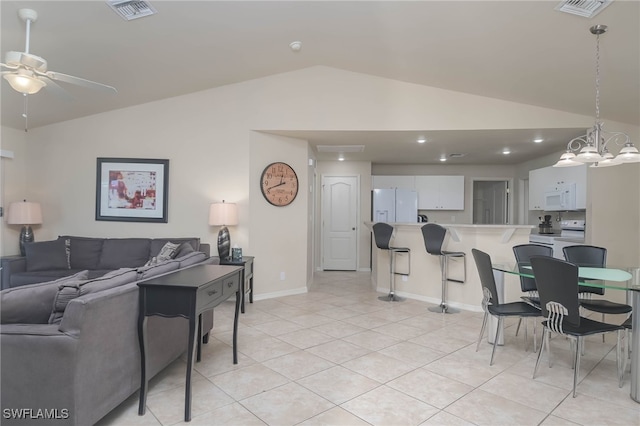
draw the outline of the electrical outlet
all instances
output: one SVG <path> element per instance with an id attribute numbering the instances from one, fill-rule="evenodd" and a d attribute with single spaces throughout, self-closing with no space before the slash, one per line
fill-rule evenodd
<path id="1" fill-rule="evenodd" d="M 285 272 L 280 272 L 280 280 L 284 281 L 286 279 L 286 275 Z"/>

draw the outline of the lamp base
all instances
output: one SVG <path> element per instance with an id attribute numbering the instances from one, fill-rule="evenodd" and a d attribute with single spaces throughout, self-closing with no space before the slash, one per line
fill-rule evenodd
<path id="1" fill-rule="evenodd" d="M 230 249 L 230 236 L 228 228 L 226 226 L 222 226 L 220 230 L 219 230 L 217 243 L 218 247 L 218 254 L 221 259 L 226 259 L 229 257 Z"/>
<path id="2" fill-rule="evenodd" d="M 19 242 L 20 252 L 22 256 L 26 255 L 25 249 L 25 245 L 26 243 L 30 243 L 34 241 L 34 235 L 32 230 L 30 226 L 26 225 L 22 227 L 21 232 L 19 238 Z"/>

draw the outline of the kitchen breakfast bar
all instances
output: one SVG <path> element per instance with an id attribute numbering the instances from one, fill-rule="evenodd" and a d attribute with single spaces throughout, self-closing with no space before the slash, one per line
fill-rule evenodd
<path id="1" fill-rule="evenodd" d="M 443 250 L 466 253 L 466 278 L 464 283 L 450 281 L 447 286 L 447 303 L 452 307 L 467 310 L 481 312 L 482 290 L 471 252 L 473 247 L 491 254 L 493 263 L 514 263 L 512 246 L 529 243 L 529 235 L 534 227 L 530 225 L 482 225 L 460 224 L 439 224 L 448 230 L 443 245 Z M 396 292 L 400 296 L 437 304 L 441 303 L 441 276 L 438 256 L 431 255 L 426 251 L 421 229 L 425 223 L 393 223 L 394 237 L 390 244 L 397 247 L 406 247 L 411 250 L 409 254 L 399 253 L 395 254 L 396 259 L 395 270 L 397 274 L 409 273 L 407 275 L 394 275 Z M 390 286 L 390 273 L 389 251 L 378 249 L 372 244 L 372 284 L 379 293 L 388 293 Z M 504 293 L 506 302 L 519 300 L 521 293 L 518 276 L 505 276 Z M 452 258 L 448 263 L 448 277 L 453 280 L 461 280 L 465 275 L 463 258 Z M 365 225 L 372 229 L 374 222 L 366 222 Z"/>

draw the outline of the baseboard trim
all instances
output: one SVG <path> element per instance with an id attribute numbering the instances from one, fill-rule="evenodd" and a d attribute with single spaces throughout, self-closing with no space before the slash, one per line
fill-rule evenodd
<path id="1" fill-rule="evenodd" d="M 254 301 L 257 301 L 269 299 L 294 295 L 303 294 L 308 292 L 307 287 L 299 287 L 299 288 L 288 290 L 276 292 L 267 293 L 256 295 L 254 295 Z"/>
<path id="2" fill-rule="evenodd" d="M 396 291 L 396 295 L 409 299 L 417 300 L 438 305 L 441 303 L 441 299 L 419 295 L 404 292 Z M 456 302 L 452 301 L 448 301 L 447 304 L 452 307 L 462 310 L 474 312 L 483 312 L 482 307 L 478 305 L 470 305 Z M 390 292 L 388 287 L 383 288 L 379 287 L 375 289 L 378 293 L 382 293 L 386 294 Z"/>

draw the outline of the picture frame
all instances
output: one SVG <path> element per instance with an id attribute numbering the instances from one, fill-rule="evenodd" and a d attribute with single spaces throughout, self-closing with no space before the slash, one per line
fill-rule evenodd
<path id="1" fill-rule="evenodd" d="M 96 208 L 95 219 L 101 221 L 143 222 L 168 223 L 168 196 L 169 160 L 163 159 L 107 158 L 97 158 L 96 189 Z"/>

